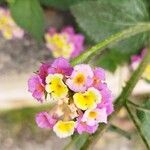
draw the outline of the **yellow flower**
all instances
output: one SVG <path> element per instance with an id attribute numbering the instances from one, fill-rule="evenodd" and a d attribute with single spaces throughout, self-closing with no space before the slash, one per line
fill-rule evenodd
<path id="1" fill-rule="evenodd" d="M 97 104 L 101 102 L 102 97 L 100 93 L 97 89 L 93 88 L 89 88 L 85 93 L 78 93 L 74 94 L 73 98 L 74 100 L 75 105 L 79 108 L 83 110 L 92 109 L 90 108 L 95 108 Z"/>
<path id="2" fill-rule="evenodd" d="M 75 123 L 74 121 L 60 121 L 62 120 L 58 121 L 55 125 L 53 129 L 57 136 L 61 138 L 65 138 L 72 135 L 74 133 Z"/>
<path id="3" fill-rule="evenodd" d="M 5 37 L 3 38 L 10 39 L 13 37 L 13 33 L 10 25 L 11 21 L 11 20 L 12 19 L 7 16 L 1 16 L 0 19 L 0 29 L 2 33 L 2 35 Z"/>
<path id="4" fill-rule="evenodd" d="M 47 41 L 47 46 L 52 52 L 54 56 L 54 57 L 58 58 L 56 57 L 60 57 L 63 56 L 65 58 L 69 58 L 71 54 L 73 51 L 73 46 L 72 44 L 68 42 L 68 38 L 67 35 L 63 34 L 58 34 L 56 33 L 52 36 L 48 34 L 45 35 L 46 43 Z"/>
<path id="5" fill-rule="evenodd" d="M 13 35 L 13 34 L 12 30 L 8 27 L 9 28 L 4 27 L 6 28 L 2 30 L 2 34 L 4 38 L 10 40 L 8 39 L 12 39 Z"/>
<path id="6" fill-rule="evenodd" d="M 146 68 L 143 74 L 143 78 L 148 79 L 146 80 L 150 80 L 150 63 Z"/>
<path id="7" fill-rule="evenodd" d="M 68 92 L 68 88 L 67 87 L 64 83 L 63 80 L 63 76 L 60 74 L 49 74 L 46 78 L 46 83 L 47 83 L 46 87 L 46 91 L 51 94 L 52 98 L 56 99 L 63 98 L 66 96 L 67 96 Z"/>

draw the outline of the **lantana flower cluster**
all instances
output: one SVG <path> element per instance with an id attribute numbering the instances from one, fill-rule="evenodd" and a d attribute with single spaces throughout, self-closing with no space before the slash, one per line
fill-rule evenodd
<path id="1" fill-rule="evenodd" d="M 24 35 L 24 31 L 19 27 L 18 27 L 12 18 L 9 10 L 4 8 L 0 7 L 0 31 L 2 35 L 4 38 L 10 40 L 8 39 L 18 38 L 22 38 Z"/>
<path id="2" fill-rule="evenodd" d="M 53 107 L 49 111 L 41 112 L 36 115 L 36 122 L 39 127 L 52 129 L 58 137 L 63 138 L 70 136 L 75 132 L 80 134 L 84 133 L 88 133 L 92 134 L 96 131 L 100 123 L 107 123 L 107 117 L 113 112 L 112 97 L 111 92 L 108 88 L 107 84 L 105 82 L 105 71 L 101 68 L 93 68 L 89 65 L 85 64 L 80 64 L 73 67 L 68 62 L 65 58 L 60 57 L 51 62 L 47 62 L 49 63 L 42 64 L 39 70 L 35 75 L 31 76 L 28 82 L 28 88 L 32 95 L 37 101 L 42 102 L 46 100 L 53 103 Z"/>
<path id="3" fill-rule="evenodd" d="M 46 45 L 47 47 L 52 53 L 55 58 L 62 57 L 69 59 L 78 56 L 84 49 L 84 36 L 82 34 L 76 33 L 75 32 L 73 27 L 72 26 L 68 26 L 64 28 L 59 32 L 57 32 L 56 28 L 50 28 L 46 34 L 45 35 Z"/>
<path id="4" fill-rule="evenodd" d="M 147 49 L 145 48 L 144 48 L 141 53 L 142 54 L 137 55 L 133 55 L 131 58 L 131 66 L 133 70 L 136 70 L 139 65 L 146 54 L 147 53 Z M 149 63 L 146 68 L 142 76 L 142 78 L 148 81 L 150 81 L 150 63 Z"/>

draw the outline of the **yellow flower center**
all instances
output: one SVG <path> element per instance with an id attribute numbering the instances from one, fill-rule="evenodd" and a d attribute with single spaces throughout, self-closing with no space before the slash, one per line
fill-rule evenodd
<path id="1" fill-rule="evenodd" d="M 89 116 L 88 114 L 89 118 L 96 118 L 97 117 L 97 113 L 93 111 L 89 112 Z"/>
<path id="2" fill-rule="evenodd" d="M 100 81 L 98 78 L 94 77 L 93 80 L 93 84 L 97 84 L 101 82 Z"/>
<path id="3" fill-rule="evenodd" d="M 95 108 L 97 103 L 99 103 L 101 100 L 101 96 L 98 90 L 97 90 L 93 88 L 91 89 L 87 89 L 89 90 L 84 93 L 78 93 L 74 94 L 73 99 L 74 97 L 74 102 L 77 107 L 83 110 L 89 109 L 91 108 Z"/>
<path id="4" fill-rule="evenodd" d="M 66 85 L 64 83 L 62 79 L 63 79 L 63 76 L 60 74 L 56 74 L 52 75 L 48 75 L 46 79 L 46 83 L 48 83 L 46 86 L 46 91 L 51 94 L 54 99 L 63 98 L 68 94 L 68 89 Z"/>
<path id="5" fill-rule="evenodd" d="M 80 73 L 74 78 L 74 83 L 76 84 L 83 85 L 85 82 L 85 78 L 84 74 Z"/>

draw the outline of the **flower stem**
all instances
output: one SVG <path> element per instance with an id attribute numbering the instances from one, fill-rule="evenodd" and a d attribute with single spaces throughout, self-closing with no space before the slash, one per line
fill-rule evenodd
<path id="1" fill-rule="evenodd" d="M 100 52 L 105 48 L 109 46 L 107 45 L 113 44 L 127 38 L 142 32 L 145 32 L 150 30 L 150 23 L 140 23 L 136 25 L 132 27 L 131 27 L 113 35 L 101 42 L 85 51 L 79 56 L 75 58 L 71 61 L 71 64 L 74 65 L 81 63 L 89 59 L 89 57 L 99 51 Z M 110 115 L 109 120 L 110 122 L 122 107 L 125 103 L 125 101 L 131 93 L 134 87 L 138 81 L 142 74 L 146 66 L 148 59 L 150 59 L 150 55 L 149 53 L 143 60 L 138 69 L 134 72 L 120 96 L 117 98 L 114 105 L 115 105 L 115 110 L 111 116 Z M 89 137 L 86 143 L 84 144 L 83 149 L 88 149 L 88 148 L 91 144 L 92 143 L 96 143 L 101 135 L 108 129 L 109 125 L 109 124 L 104 125 L 103 123 L 102 125 L 100 125 L 96 133 L 92 136 L 89 135 Z M 148 52 L 150 53 L 150 51 Z"/>
<path id="2" fill-rule="evenodd" d="M 135 126 L 137 129 L 139 134 L 145 145 L 147 149 L 148 150 L 150 150 L 150 146 L 145 138 L 145 137 L 142 131 L 141 130 L 141 129 L 135 118 L 127 104 L 125 104 L 126 109 Z"/>
<path id="3" fill-rule="evenodd" d="M 131 137 L 130 133 L 116 126 L 111 124 L 109 127 L 109 130 L 113 132 L 117 133 L 125 137 L 130 140 L 131 138 Z"/>
<path id="4" fill-rule="evenodd" d="M 137 104 L 136 104 L 129 100 L 127 100 L 127 104 L 133 106 L 137 109 L 145 112 L 150 112 L 150 109 L 148 109 L 142 106 L 140 106 Z"/>
<path id="5" fill-rule="evenodd" d="M 71 64 L 74 65 L 81 63 L 89 59 L 89 57 L 93 56 L 96 52 L 100 52 L 106 48 L 108 47 L 108 45 L 116 43 L 125 39 L 132 36 L 142 32 L 150 31 L 150 23 L 138 23 L 138 24 L 122 31 L 115 34 L 100 42 L 94 46 L 90 48 L 85 51 L 79 56 L 75 58 L 71 61 Z"/>
<path id="6" fill-rule="evenodd" d="M 114 104 L 114 110 L 115 110 L 109 118 L 109 122 L 110 124 L 110 122 L 116 115 L 119 111 L 126 103 L 126 101 L 131 94 L 136 84 L 140 78 L 144 71 L 146 67 L 150 60 L 150 49 L 148 49 L 148 53 L 147 54 L 142 61 L 137 70 L 133 73 L 131 77 L 124 88 L 123 89 L 122 93 L 120 95 L 116 100 Z M 85 144 L 82 149 L 87 149 L 89 148 L 91 144 L 96 144 L 99 139 L 109 126 L 109 124 L 105 124 L 107 125 L 102 124 L 102 126 L 101 124 L 95 134 L 91 135 L 88 140 Z"/>

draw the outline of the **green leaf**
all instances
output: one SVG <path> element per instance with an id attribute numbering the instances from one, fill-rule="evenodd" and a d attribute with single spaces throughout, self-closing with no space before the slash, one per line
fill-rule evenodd
<path id="1" fill-rule="evenodd" d="M 65 150 L 71 150 L 75 149 L 76 150 L 80 150 L 87 140 L 89 136 L 89 135 L 84 133 L 84 134 L 79 135 L 79 134 L 74 135 L 72 141 L 67 145 L 66 146 L 64 149 Z"/>
<path id="2" fill-rule="evenodd" d="M 150 148 L 150 99 L 148 99 L 144 104 L 140 104 L 139 107 L 136 103 L 134 108 L 134 105 L 130 105 L 130 110 L 131 108 L 136 123 L 139 128 L 138 130 L 140 130 L 139 133 L 140 131 L 143 136 L 145 141 L 145 144 L 148 145 L 146 146 Z"/>
<path id="3" fill-rule="evenodd" d="M 149 16 L 147 8 L 145 4 L 145 0 L 126 0 L 122 1 L 118 0 L 98 0 L 94 1 L 90 1 L 82 2 L 71 7 L 71 11 L 80 27 L 86 32 L 89 37 L 97 43 L 102 40 L 105 39 L 114 34 L 130 27 L 132 27 L 139 23 L 146 22 L 150 21 L 149 20 Z M 121 56 L 124 60 L 128 60 L 130 55 L 137 52 L 143 45 L 144 44 L 147 37 L 147 33 L 137 35 L 124 40 L 116 44 L 110 46 L 110 48 L 113 48 L 112 51 L 115 49 L 115 52 L 110 53 L 113 55 L 118 54 L 116 55 L 120 57 L 121 60 Z M 114 71 L 120 62 L 116 61 L 114 65 L 113 63 L 112 69 L 107 67 L 110 70 Z M 108 55 L 104 55 L 107 57 L 111 57 L 110 56 L 109 52 Z M 106 63 L 106 59 L 103 58 L 105 62 Z M 105 64 L 105 66 L 108 66 L 108 64 Z M 113 61 L 110 61 L 110 65 L 111 63 Z M 107 59 L 108 63 L 109 59 Z"/>
<path id="4" fill-rule="evenodd" d="M 85 0 L 40 0 L 41 4 L 48 6 L 50 6 L 60 9 L 65 10 L 70 9 L 68 8 L 74 4 L 78 3 L 82 1 L 87 1 Z"/>
<path id="5" fill-rule="evenodd" d="M 98 59 L 97 57 L 96 65 L 103 67 L 103 68 L 108 70 L 112 72 L 114 72 L 117 68 L 118 64 L 120 65 L 124 63 L 126 59 L 127 60 L 131 59 L 130 58 L 129 55 L 122 54 L 121 52 L 117 51 L 114 49 L 110 50 L 110 49 L 106 51 L 100 56 L 99 57 Z"/>
<path id="6" fill-rule="evenodd" d="M 145 139 L 146 139 L 149 146 L 150 148 L 150 112 L 145 112 L 139 111 L 142 112 L 144 114 L 144 118 L 140 119 L 141 123 L 140 121 L 140 127 L 145 137 Z"/>
<path id="7" fill-rule="evenodd" d="M 3 4 L 7 2 L 4 0 L 0 0 L 0 4 Z"/>
<path id="8" fill-rule="evenodd" d="M 12 15 L 17 24 L 31 33 L 33 36 L 39 40 L 41 40 L 44 32 L 44 17 L 43 12 L 38 0 L 15 0 L 13 1 L 9 1 L 9 4 Z"/>

